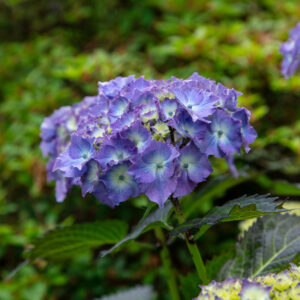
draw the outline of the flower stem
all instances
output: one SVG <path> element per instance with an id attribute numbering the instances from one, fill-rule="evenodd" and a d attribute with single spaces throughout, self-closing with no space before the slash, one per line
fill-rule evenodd
<path id="1" fill-rule="evenodd" d="M 208 282 L 207 274 L 206 269 L 199 250 L 197 244 L 188 240 L 187 237 L 185 237 L 186 243 L 195 265 L 197 272 L 197 273 L 203 284 L 207 284 Z"/>
<path id="2" fill-rule="evenodd" d="M 170 252 L 166 244 L 165 237 L 163 232 L 161 228 L 157 227 L 155 230 L 156 237 L 159 239 L 162 245 L 162 248 L 160 252 L 160 256 L 162 261 L 165 273 L 165 277 L 169 288 L 172 300 L 180 300 L 180 294 L 179 296 L 178 286 L 176 282 L 176 279 L 174 270 L 173 270 L 171 261 Z"/>
<path id="3" fill-rule="evenodd" d="M 199 250 L 197 244 L 193 241 L 190 240 L 190 236 L 191 236 L 190 232 L 188 232 L 184 234 L 185 240 L 189 251 L 191 255 L 197 271 L 197 273 L 199 277 L 203 284 L 207 284 L 208 283 L 208 279 L 206 269 Z M 185 220 L 180 204 L 177 198 L 175 198 L 171 197 L 171 202 L 173 203 L 178 220 L 179 224 L 181 224 L 186 221 Z"/>

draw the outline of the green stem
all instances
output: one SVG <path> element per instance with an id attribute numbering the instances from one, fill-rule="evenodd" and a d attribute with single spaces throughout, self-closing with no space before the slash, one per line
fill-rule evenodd
<path id="1" fill-rule="evenodd" d="M 208 284 L 208 279 L 206 269 L 199 250 L 197 244 L 188 240 L 187 237 L 185 237 L 186 243 L 195 265 L 197 272 L 197 273 L 203 284 Z"/>
<path id="2" fill-rule="evenodd" d="M 191 236 L 190 232 L 188 232 L 184 234 L 185 240 L 189 251 L 191 255 L 197 271 L 197 273 L 199 277 L 203 284 L 207 284 L 208 283 L 208 279 L 206 269 L 204 263 L 197 245 L 195 242 L 190 240 L 190 236 Z M 180 204 L 177 198 L 175 198 L 171 197 L 171 202 L 173 203 L 178 220 L 179 224 L 181 224 L 186 221 L 185 220 Z"/>
<path id="3" fill-rule="evenodd" d="M 172 300 L 180 300 L 180 298 L 178 288 L 176 281 L 175 273 L 172 267 L 170 252 L 166 244 L 165 237 L 163 232 L 161 228 L 157 227 L 156 226 L 155 231 L 156 237 L 159 239 L 162 245 L 162 248 L 160 252 L 160 256 L 162 261 L 165 273 L 165 275 L 170 292 Z"/>

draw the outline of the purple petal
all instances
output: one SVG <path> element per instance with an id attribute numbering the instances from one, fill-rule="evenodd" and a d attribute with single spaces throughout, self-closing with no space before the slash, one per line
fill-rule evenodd
<path id="1" fill-rule="evenodd" d="M 215 96 L 211 93 L 197 88 L 186 85 L 186 86 L 182 87 L 179 89 L 174 89 L 173 92 L 180 104 L 184 106 L 191 116 L 193 121 L 200 120 L 207 122 L 209 121 L 206 118 L 214 112 L 219 100 L 219 98 Z"/>
<path id="2" fill-rule="evenodd" d="M 86 159 L 80 158 L 76 159 L 72 159 L 69 154 L 68 149 L 67 150 L 60 154 L 55 161 L 52 172 L 53 171 L 54 172 L 58 170 L 59 170 L 68 175 L 68 177 L 72 177 L 74 173 L 75 170 L 73 169 L 78 169 L 76 170 L 81 171 L 87 161 Z"/>
<path id="3" fill-rule="evenodd" d="M 128 139 L 135 144 L 139 152 L 142 152 L 147 146 L 151 140 L 151 135 L 149 131 L 146 127 L 142 125 L 140 121 L 136 121 L 136 122 L 132 124 L 129 128 L 121 132 L 121 136 Z"/>
<path id="4" fill-rule="evenodd" d="M 170 121 L 167 123 L 176 130 L 180 135 L 184 137 L 188 137 L 194 139 L 194 138 L 198 139 L 202 139 L 204 136 L 207 128 L 205 123 L 198 120 L 194 122 L 189 114 L 185 111 L 181 111 L 181 113 Z"/>
<path id="5" fill-rule="evenodd" d="M 177 150 L 173 146 L 169 145 L 154 140 L 150 142 L 147 148 L 133 163 L 128 172 L 133 175 L 140 182 L 145 183 L 149 183 L 155 180 L 158 176 L 163 176 L 167 178 L 173 176 L 175 168 L 174 160 L 179 154 Z"/>
<path id="6" fill-rule="evenodd" d="M 177 162 L 180 176 L 178 179 L 175 193 L 174 194 L 175 197 L 180 197 L 186 195 L 192 191 L 195 187 L 197 183 L 204 181 L 210 174 L 213 171 L 211 166 L 206 155 L 200 152 L 198 148 L 191 142 L 189 145 L 180 150 L 180 155 Z"/>
<path id="7" fill-rule="evenodd" d="M 290 36 L 288 41 L 282 44 L 282 45 L 279 52 L 283 54 L 283 59 L 281 67 L 281 71 L 285 78 L 287 79 L 291 76 L 295 74 L 295 72 L 299 69 L 300 63 L 300 30 L 300 21 L 290 32 Z"/>
<path id="8" fill-rule="evenodd" d="M 67 179 L 65 178 L 61 178 L 61 179 L 56 181 L 55 190 L 56 201 L 59 202 L 63 202 L 67 194 L 68 190 Z"/>
<path id="9" fill-rule="evenodd" d="M 100 95 L 104 95 L 111 98 L 117 96 L 125 86 L 129 84 L 134 80 L 134 76 L 132 75 L 133 76 L 123 77 L 118 77 L 114 79 L 107 82 L 99 82 L 98 85 L 98 91 Z"/>
<path id="10" fill-rule="evenodd" d="M 120 164 L 112 167 L 103 175 L 102 179 L 107 189 L 108 193 L 108 198 L 113 201 L 116 205 L 126 200 L 131 197 L 136 197 L 139 192 L 138 185 L 133 176 L 128 173 L 128 168 L 129 164 L 127 161 L 126 163 Z"/>
<path id="11" fill-rule="evenodd" d="M 109 165 L 114 165 L 125 160 L 129 159 L 136 154 L 137 150 L 134 144 L 129 139 L 125 139 L 120 136 L 120 134 L 116 134 L 118 135 L 106 139 L 100 147 L 100 151 L 96 153 L 94 158 L 99 162 L 102 168 L 106 168 L 108 164 Z"/>
<path id="12" fill-rule="evenodd" d="M 229 168 L 229 169 L 231 173 L 234 178 L 238 178 L 239 177 L 239 173 L 234 163 L 234 159 L 233 155 L 229 155 L 231 156 L 226 156 L 226 160 L 228 164 Z"/>
<path id="13" fill-rule="evenodd" d="M 71 143 L 68 149 L 68 152 L 71 159 L 82 159 L 86 160 L 87 159 L 93 154 L 94 150 L 92 143 L 93 142 L 89 139 L 83 138 L 77 135 L 72 135 L 71 138 Z"/>
<path id="14" fill-rule="evenodd" d="M 136 117 L 135 113 L 131 112 L 124 114 L 113 123 L 111 125 L 111 129 L 115 132 L 117 132 L 129 127 L 136 121 Z"/>
<path id="15" fill-rule="evenodd" d="M 217 157 L 224 157 L 225 154 L 229 155 L 235 153 L 235 152 L 239 153 L 242 142 L 241 129 L 241 122 L 237 120 L 232 118 L 226 113 L 223 110 L 219 109 L 213 114 L 211 124 L 209 124 L 208 129 L 202 142 L 201 143 L 201 150 L 208 155 L 213 155 Z"/>
<path id="16" fill-rule="evenodd" d="M 171 99 L 167 98 L 161 103 L 160 102 L 159 108 L 160 106 L 160 111 L 162 115 L 162 120 L 164 121 L 172 119 L 176 114 L 178 108 L 178 104 L 176 100 L 175 99 Z"/>
<path id="17" fill-rule="evenodd" d="M 159 207 L 163 207 L 164 204 L 169 197 L 174 191 L 176 187 L 176 179 L 175 177 L 167 178 L 162 176 L 158 176 L 153 182 L 143 185 L 143 190 L 145 194 L 146 194 L 150 201 L 156 202 L 159 206 Z"/>
<path id="18" fill-rule="evenodd" d="M 85 173 L 83 174 L 81 180 L 82 196 L 84 196 L 88 193 L 92 193 L 94 190 L 99 180 L 100 167 L 99 167 L 98 163 L 94 160 L 90 160 L 87 164 Z"/>
<path id="19" fill-rule="evenodd" d="M 110 105 L 108 113 L 111 122 L 115 121 L 124 114 L 127 110 L 129 105 L 129 101 L 126 98 L 122 97 L 118 97 L 111 102 Z"/>
<path id="20" fill-rule="evenodd" d="M 119 203 L 114 202 L 113 200 L 109 199 L 109 194 L 107 189 L 102 181 L 99 181 L 95 187 L 93 193 L 94 195 L 100 202 L 105 204 L 113 208 L 114 207 Z"/>
<path id="21" fill-rule="evenodd" d="M 178 197 L 182 197 L 189 194 L 194 190 L 197 185 L 198 184 L 190 180 L 187 172 L 181 172 L 181 175 L 178 177 L 175 191 L 174 192 L 173 196 L 177 198 Z"/>
<path id="22" fill-rule="evenodd" d="M 233 114 L 233 117 L 241 121 L 241 131 L 243 143 L 246 153 L 247 153 L 251 150 L 250 149 L 249 145 L 253 143 L 257 136 L 257 134 L 253 127 L 249 124 L 250 114 L 250 112 L 244 108 L 241 108 Z"/>
<path id="23" fill-rule="evenodd" d="M 192 143 L 182 149 L 181 150 L 180 157 L 178 158 L 179 164 L 183 172 L 187 172 L 189 179 L 196 183 L 198 183 L 204 181 L 210 174 L 213 170 L 207 157 L 206 154 L 201 153 L 197 147 Z"/>

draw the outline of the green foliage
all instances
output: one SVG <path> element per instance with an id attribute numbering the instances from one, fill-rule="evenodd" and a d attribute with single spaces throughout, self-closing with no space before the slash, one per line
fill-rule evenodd
<path id="1" fill-rule="evenodd" d="M 274 273 L 285 269 L 290 262 L 300 253 L 300 238 L 299 234 L 300 226 L 300 216 L 285 214 L 282 215 L 279 214 L 275 215 L 271 215 L 260 218 L 257 221 L 245 234 L 241 242 L 237 243 L 236 248 L 236 256 L 224 265 L 219 274 L 219 279 L 224 279 L 229 276 L 236 278 L 253 277 L 270 273 Z"/>
<path id="2" fill-rule="evenodd" d="M 216 206 L 211 210 L 203 218 L 190 220 L 176 227 L 171 233 L 173 235 L 188 231 L 194 228 L 200 228 L 204 225 L 214 225 L 221 222 L 225 222 L 243 220 L 261 216 L 268 214 L 283 212 L 287 210 L 282 208 L 282 203 L 277 203 L 278 197 L 271 197 L 267 194 L 268 195 L 260 195 L 244 196 L 234 200 L 230 201 L 225 204 L 221 206 Z"/>
<path id="3" fill-rule="evenodd" d="M 206 266 L 207 274 L 210 281 L 215 279 L 221 269 L 228 260 L 233 258 L 234 256 L 234 247 L 230 247 L 230 248 L 217 255 L 213 256 L 211 260 L 207 261 Z"/>
<path id="4" fill-rule="evenodd" d="M 199 286 L 199 281 L 198 277 L 196 273 L 190 273 L 185 276 L 180 275 L 179 277 L 180 287 L 179 287 L 181 294 L 182 292 L 183 298 L 185 300 L 189 300 L 195 298 L 199 293 L 199 289 L 198 284 Z"/>
<path id="5" fill-rule="evenodd" d="M 168 225 L 167 220 L 170 212 L 172 208 L 172 206 L 171 202 L 166 202 L 163 208 L 159 208 L 154 211 L 141 220 L 141 222 L 133 229 L 131 233 L 117 243 L 111 248 L 102 252 L 101 255 L 103 257 L 109 254 L 114 251 L 115 251 L 126 243 L 139 237 L 141 234 L 146 232 L 156 227 L 156 226 L 163 227 L 169 229 L 170 229 L 170 225 Z"/>
<path id="6" fill-rule="evenodd" d="M 227 174 L 226 175 L 222 174 L 222 175 L 217 176 L 203 186 L 197 191 L 185 197 L 182 202 L 185 217 L 188 217 L 193 214 L 193 215 L 201 213 L 205 213 L 212 208 L 214 199 L 224 196 L 227 190 L 250 179 L 249 176 L 241 176 L 237 179 Z"/>
<path id="7" fill-rule="evenodd" d="M 33 261 L 37 258 L 43 258 L 48 260 L 53 259 L 60 259 L 94 248 L 99 247 L 103 245 L 116 243 L 126 235 L 128 226 L 125 222 L 118 220 L 108 220 L 99 222 L 83 224 L 77 224 L 65 227 L 57 228 L 48 232 L 41 237 L 37 238 L 33 243 L 33 249 L 28 252 L 29 259 Z"/>
<path id="8" fill-rule="evenodd" d="M 297 184 L 292 184 L 286 181 L 282 181 L 272 180 L 265 175 L 260 175 L 256 180 L 258 183 L 273 193 L 277 195 L 288 195 L 299 196 L 300 194 L 300 188 Z"/>

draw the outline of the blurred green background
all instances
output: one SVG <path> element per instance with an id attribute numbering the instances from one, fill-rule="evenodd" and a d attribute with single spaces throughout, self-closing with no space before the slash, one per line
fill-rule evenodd
<path id="1" fill-rule="evenodd" d="M 215 171 L 209 182 L 213 186 L 201 192 L 196 192 L 187 199 L 186 206 L 192 205 L 189 214 L 199 216 L 212 206 L 241 195 L 267 192 L 297 200 L 300 193 L 300 76 L 295 76 L 286 82 L 280 73 L 281 56 L 278 51 L 281 43 L 287 39 L 289 30 L 300 20 L 300 0 L 202 0 L 126 0 L 77 1 L 67 0 L 32 1 L 28 0 L 1 0 L 0 5 L 0 236 L 0 300 L 79 299 L 90 299 L 114 292 L 120 288 L 146 283 L 152 284 L 159 295 L 159 299 L 169 299 L 158 250 L 144 249 L 138 252 L 133 243 L 122 252 L 112 257 L 98 258 L 98 251 L 82 253 L 71 259 L 48 264 L 44 260 L 23 268 L 9 281 L 3 280 L 13 269 L 23 261 L 23 250 L 29 247 L 34 237 L 57 225 L 77 223 L 109 218 L 123 219 L 133 226 L 143 214 L 145 203 L 143 199 L 126 202 L 113 211 L 99 203 L 92 197 L 82 198 L 79 190 L 74 189 L 62 205 L 55 202 L 53 185 L 46 183 L 45 162 L 39 149 L 39 128 L 44 117 L 52 113 L 58 107 L 80 101 L 83 96 L 97 94 L 97 81 L 106 81 L 120 75 L 125 76 L 133 74 L 159 79 L 173 76 L 186 77 L 195 72 L 241 91 L 240 105 L 252 110 L 252 124 L 257 130 L 259 136 L 250 153 L 237 159 L 237 166 L 243 176 L 236 180 L 228 177 L 228 168 L 222 160 L 214 160 Z M 200 241 L 200 248 L 208 260 L 216 253 L 234 245 L 237 232 L 236 224 L 224 224 L 210 231 Z M 182 242 L 176 241 L 171 248 L 173 263 L 183 275 L 194 269 Z M 148 242 L 156 242 L 150 234 L 142 238 Z M 195 201 L 201 196 L 203 201 Z"/>

